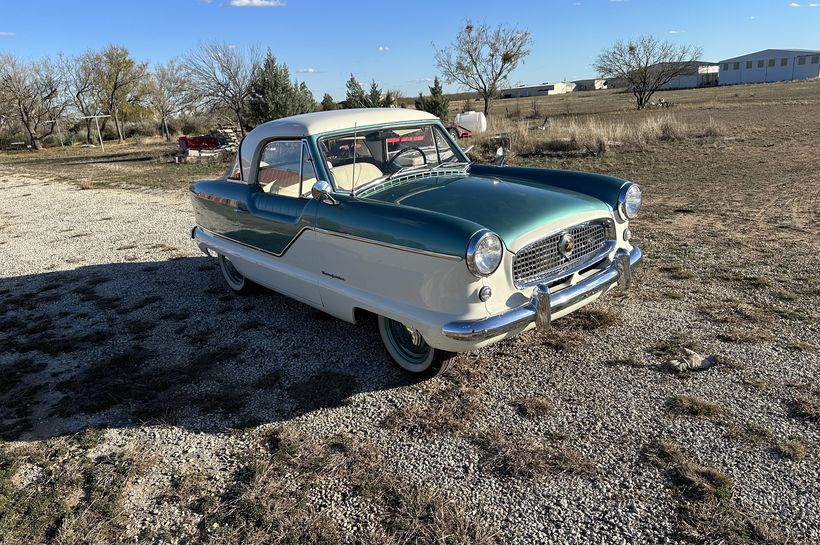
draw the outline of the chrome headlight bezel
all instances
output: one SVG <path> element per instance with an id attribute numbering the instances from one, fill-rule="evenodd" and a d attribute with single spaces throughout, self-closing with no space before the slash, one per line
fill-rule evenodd
<path id="1" fill-rule="evenodd" d="M 466 259 L 468 270 L 475 276 L 480 278 L 488 276 L 494 273 L 498 268 L 503 260 L 504 246 L 499 236 L 491 231 L 485 229 L 477 232 L 472 236 L 468 244 L 466 254 Z M 487 252 L 491 252 L 498 255 L 487 265 L 481 256 Z M 497 246 L 497 250 L 493 249 L 492 246 Z"/>
<path id="2" fill-rule="evenodd" d="M 634 219 L 639 213 L 642 203 L 642 192 L 639 185 L 632 182 L 629 182 L 623 186 L 619 192 L 616 209 L 620 220 L 625 221 Z"/>

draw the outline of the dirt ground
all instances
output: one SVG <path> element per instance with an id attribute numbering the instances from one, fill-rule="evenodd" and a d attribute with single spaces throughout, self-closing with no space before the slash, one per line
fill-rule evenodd
<path id="1" fill-rule="evenodd" d="M 0 156 L 0 543 L 152 543 L 820 543 L 820 270 L 816 267 L 820 246 L 820 81 L 669 92 L 675 118 L 696 125 L 713 120 L 723 127 L 722 135 L 657 142 L 642 150 L 611 150 L 596 157 L 560 156 L 513 158 L 531 165 L 605 172 L 641 183 L 646 204 L 631 228 L 646 257 L 631 293 L 614 294 L 555 324 L 549 332 L 536 332 L 460 357 L 453 371 L 437 379 L 416 383 L 390 365 L 372 322 L 353 327 L 276 294 L 264 292 L 242 298 L 228 293 L 213 262 L 193 248 L 187 233 L 193 222 L 184 188 L 191 179 L 223 170 L 221 165 L 170 165 L 156 157 L 168 151 L 162 144 L 110 148 L 122 158 L 152 157 L 133 161 L 88 160 L 81 149 Z M 605 92 L 595 110 L 593 93 L 543 98 L 539 109 L 598 115 L 631 122 L 659 112 L 632 112 L 621 95 Z M 679 373 L 669 365 L 688 348 L 716 359 L 708 370 Z"/>

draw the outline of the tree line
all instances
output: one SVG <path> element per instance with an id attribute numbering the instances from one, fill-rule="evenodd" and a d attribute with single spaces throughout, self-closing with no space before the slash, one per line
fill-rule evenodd
<path id="1" fill-rule="evenodd" d="M 78 55 L 25 61 L 8 54 L 0 54 L 0 131 L 24 135 L 32 149 L 42 149 L 44 140 L 62 127 L 83 135 L 85 143 L 93 143 L 98 120 L 101 132 L 113 125 L 115 137 L 122 143 L 125 138 L 124 122 L 147 119 L 156 124 L 156 131 L 168 140 L 172 137 L 171 121 L 183 115 L 209 115 L 228 120 L 242 133 L 264 121 L 319 110 L 406 106 L 408 102 L 397 89 L 383 90 L 375 80 L 364 86 L 352 73 L 347 81 L 345 98 L 337 102 L 327 92 L 318 103 L 305 83 L 292 78 L 288 66 L 278 61 L 269 49 L 263 56 L 257 48 L 241 48 L 225 43 L 212 42 L 199 45 L 182 58 L 152 67 L 133 58 L 126 47 L 114 44 Z M 484 113 L 489 116 L 491 103 L 511 74 L 530 53 L 531 34 L 527 31 L 501 25 L 493 28 L 468 21 L 450 44 L 435 51 L 435 64 L 445 81 L 477 94 L 484 101 Z M 594 66 L 601 75 L 624 80 L 633 93 L 638 107 L 642 109 L 660 86 L 690 69 L 702 51 L 694 46 L 676 46 L 647 36 L 631 42 L 617 42 L 599 55 Z M 449 117 L 449 104 L 438 76 L 427 94 L 410 101 L 416 108 L 433 113 L 446 122 Z"/>

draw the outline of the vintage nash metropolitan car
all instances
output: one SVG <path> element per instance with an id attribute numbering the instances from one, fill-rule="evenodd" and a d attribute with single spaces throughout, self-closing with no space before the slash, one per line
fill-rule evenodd
<path id="1" fill-rule="evenodd" d="M 472 163 L 434 115 L 402 109 L 370 109 L 312 113 L 267 122 L 250 131 L 241 143 L 235 162 L 222 179 L 197 181 L 191 187 L 196 223 L 191 234 L 201 249 L 217 259 L 227 285 L 238 293 L 257 283 L 354 324 L 362 312 L 374 313 L 387 352 L 404 370 L 431 376 L 448 369 L 455 353 L 476 349 L 534 327 L 547 328 L 551 322 L 593 301 L 611 289 L 630 287 L 633 267 L 641 260 L 641 249 L 630 244 L 629 223 L 641 206 L 641 191 L 636 184 L 609 176 L 569 171 L 503 166 Z"/>

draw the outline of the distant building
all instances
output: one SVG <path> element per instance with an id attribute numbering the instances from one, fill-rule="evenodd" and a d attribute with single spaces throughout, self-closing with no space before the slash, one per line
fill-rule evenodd
<path id="1" fill-rule="evenodd" d="M 795 80 L 820 77 L 820 50 L 784 49 L 768 49 L 757 52 L 720 61 L 719 69 L 719 85 L 725 85 L 747 83 L 756 83 Z"/>
<path id="2" fill-rule="evenodd" d="M 574 91 L 579 91 L 602 90 L 607 89 L 607 80 L 603 79 L 584 79 L 580 80 L 576 80 L 573 82 L 575 85 Z"/>
<path id="3" fill-rule="evenodd" d="M 569 82 L 562 82 L 552 84 L 544 83 L 537 85 L 521 86 L 499 90 L 501 98 L 515 98 L 541 96 L 567 93 L 575 90 L 575 83 Z"/>
<path id="4" fill-rule="evenodd" d="M 718 85 L 719 64 L 705 61 L 695 61 L 690 63 L 676 63 L 690 65 L 683 72 L 659 88 L 661 90 L 684 89 L 713 86 Z M 629 87 L 629 82 L 621 78 L 613 78 L 607 80 L 607 87 L 611 89 Z M 649 67 L 657 67 L 663 65 L 657 64 Z"/>
<path id="5" fill-rule="evenodd" d="M 713 86 L 718 85 L 719 66 L 717 63 L 702 61 L 697 61 L 690 63 L 682 63 L 691 65 L 681 73 L 659 88 L 661 90 L 684 89 Z"/>

